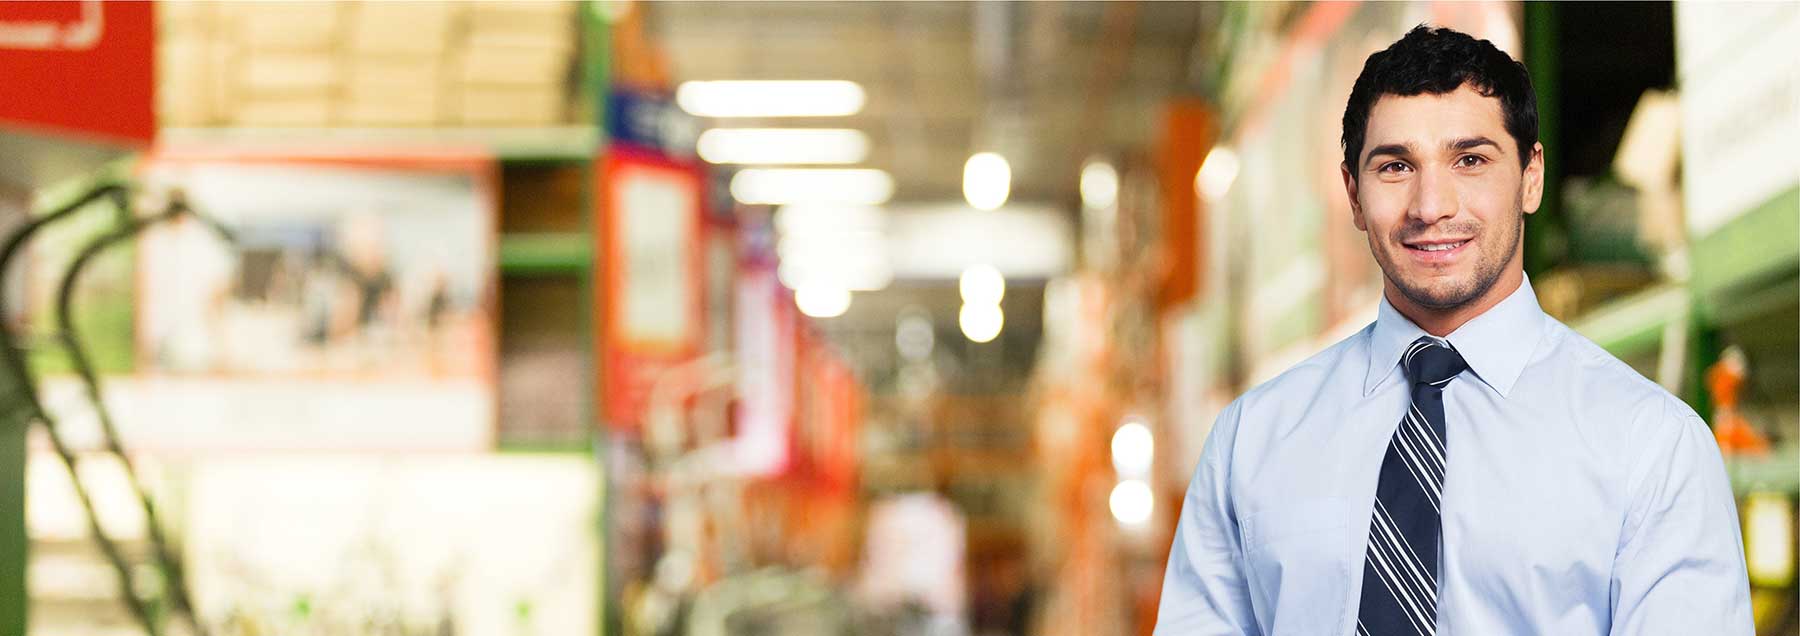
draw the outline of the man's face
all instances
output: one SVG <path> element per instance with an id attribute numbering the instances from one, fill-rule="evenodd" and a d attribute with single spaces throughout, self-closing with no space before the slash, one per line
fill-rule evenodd
<path id="1" fill-rule="evenodd" d="M 1358 164 L 1342 169 L 1356 227 L 1366 233 L 1372 254 L 1395 289 L 1413 303 L 1433 310 L 1459 307 L 1482 297 L 1520 259 L 1523 215 L 1537 211 L 1543 194 L 1541 145 L 1534 144 L 1529 165 L 1521 172 L 1517 144 L 1504 128 L 1501 103 L 1465 85 L 1448 94 L 1380 97 L 1371 110 Z"/>

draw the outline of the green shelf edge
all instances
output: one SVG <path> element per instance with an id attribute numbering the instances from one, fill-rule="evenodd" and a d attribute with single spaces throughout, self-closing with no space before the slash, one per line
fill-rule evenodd
<path id="1" fill-rule="evenodd" d="M 586 272 L 590 267 L 592 259 L 591 237 L 581 232 L 558 232 L 554 233 L 511 233 L 501 235 L 499 243 L 499 262 L 501 273 L 511 275 L 547 274 L 558 275 L 574 275 Z"/>
<path id="2" fill-rule="evenodd" d="M 1740 496 L 1753 492 L 1774 492 L 1790 494 L 1800 494 L 1800 444 L 1789 444 L 1773 450 L 1768 456 L 1759 458 L 1741 457 L 1726 457 L 1725 464 L 1735 493 Z"/>
<path id="3" fill-rule="evenodd" d="M 1660 344 L 1663 333 L 1669 323 L 1687 314 L 1690 298 L 1688 290 L 1684 286 L 1676 284 L 1664 284 L 1641 291 L 1596 308 L 1573 322 L 1570 327 L 1616 356 L 1627 356 L 1651 349 Z"/>
<path id="4" fill-rule="evenodd" d="M 1765 201 L 1705 235 L 1694 239 L 1691 250 L 1693 276 L 1691 286 L 1700 307 L 1709 318 L 1734 313 L 1731 305 L 1747 293 L 1756 291 L 1757 283 L 1792 275 L 1800 266 L 1800 186 L 1794 186 Z"/>
<path id="5" fill-rule="evenodd" d="M 599 152 L 602 134 L 597 126 L 580 124 L 545 126 L 489 127 L 169 127 L 159 130 L 159 144 L 250 151 L 310 150 L 381 151 L 429 150 L 447 148 L 482 148 L 493 154 L 497 160 L 520 162 L 590 162 Z"/>

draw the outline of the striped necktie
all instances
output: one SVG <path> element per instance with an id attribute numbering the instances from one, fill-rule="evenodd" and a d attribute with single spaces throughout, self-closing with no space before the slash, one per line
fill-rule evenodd
<path id="1" fill-rule="evenodd" d="M 1425 335 L 1409 345 L 1401 361 L 1412 384 L 1412 404 L 1392 436 L 1381 465 L 1366 554 L 1357 630 L 1358 636 L 1435 635 L 1439 566 L 1440 511 L 1447 455 L 1443 390 L 1467 364 L 1448 342 Z"/>

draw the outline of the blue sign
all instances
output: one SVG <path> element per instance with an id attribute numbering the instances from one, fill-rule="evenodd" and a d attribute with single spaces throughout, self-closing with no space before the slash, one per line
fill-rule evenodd
<path id="1" fill-rule="evenodd" d="M 700 127 L 697 119 L 678 108 L 668 94 L 614 85 L 608 95 L 605 124 L 609 139 L 613 142 L 656 151 L 666 156 L 691 159 L 695 154 L 695 146 Z"/>

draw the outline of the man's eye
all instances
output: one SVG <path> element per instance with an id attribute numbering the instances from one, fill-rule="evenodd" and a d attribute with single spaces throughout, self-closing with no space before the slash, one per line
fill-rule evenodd
<path id="1" fill-rule="evenodd" d="M 1487 161 L 1485 158 L 1478 155 L 1465 155 L 1458 160 L 1458 166 L 1468 168 L 1477 167 L 1486 163 Z"/>
<path id="2" fill-rule="evenodd" d="M 1383 173 L 1398 173 L 1410 170 L 1410 167 L 1403 163 L 1398 161 L 1386 163 L 1378 168 L 1378 172 Z"/>

